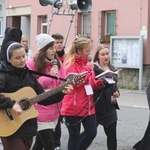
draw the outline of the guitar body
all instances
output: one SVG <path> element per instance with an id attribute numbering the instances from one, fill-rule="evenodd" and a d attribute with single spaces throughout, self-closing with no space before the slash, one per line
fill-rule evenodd
<path id="1" fill-rule="evenodd" d="M 6 111 L 1 109 L 0 110 L 0 136 L 2 137 L 6 137 L 11 135 L 17 131 L 21 126 L 24 122 L 32 118 L 36 118 L 38 114 L 37 110 L 33 107 L 35 106 L 30 106 L 29 109 L 22 111 L 24 112 L 20 115 L 15 112 L 11 109 L 9 109 L 10 112 L 13 118 L 13 120 L 10 119 L 6 113 Z M 34 90 L 30 87 L 26 87 L 21 89 L 16 92 L 12 93 L 0 93 L 3 95 L 7 97 L 9 97 L 17 102 L 18 102 L 23 99 L 30 99 L 36 96 L 37 95 Z"/>
<path id="2" fill-rule="evenodd" d="M 23 113 L 19 115 L 14 111 L 11 109 L 7 109 L 7 114 L 5 110 L 0 109 L 0 137 L 7 137 L 15 133 L 21 126 L 24 122 L 30 119 L 35 118 L 38 116 L 38 112 L 37 111 L 34 107 L 34 104 L 57 93 L 61 91 L 65 88 L 65 86 L 69 84 L 74 85 L 74 84 L 79 85 L 83 83 L 84 79 L 84 78 L 86 74 L 85 73 L 82 75 L 77 75 L 71 80 L 66 81 L 64 84 L 62 84 L 58 87 L 49 91 L 42 93 L 38 95 L 36 93 L 31 87 L 25 87 L 13 93 L 0 93 L 6 97 L 10 97 L 11 99 L 16 101 L 21 107 L 23 111 Z M 10 113 L 12 115 L 7 115 Z M 12 117 L 13 119 L 10 118 Z"/>

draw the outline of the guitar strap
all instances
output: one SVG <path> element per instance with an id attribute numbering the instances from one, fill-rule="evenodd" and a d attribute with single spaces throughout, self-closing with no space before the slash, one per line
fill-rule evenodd
<path id="1" fill-rule="evenodd" d="M 30 72 L 37 75 L 44 76 L 56 79 L 57 80 L 68 81 L 66 79 L 55 76 L 50 75 L 42 73 L 35 71 L 29 69 Z"/>
<path id="2" fill-rule="evenodd" d="M 55 76 L 50 75 L 39 72 L 28 69 L 29 71 L 30 72 L 37 75 L 42 76 L 44 76 L 52 78 L 58 80 L 67 81 L 67 79 L 62 78 Z M 0 61 L 0 72 L 2 72 L 6 70 L 6 71 L 9 70 L 8 66 L 6 65 L 4 61 Z"/>

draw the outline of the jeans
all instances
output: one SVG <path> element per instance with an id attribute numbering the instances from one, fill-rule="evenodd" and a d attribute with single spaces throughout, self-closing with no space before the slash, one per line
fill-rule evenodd
<path id="1" fill-rule="evenodd" d="M 92 142 L 95 137 L 96 137 L 97 131 L 97 125 L 96 118 L 95 114 L 93 115 L 88 116 L 83 119 L 83 117 L 73 116 L 66 116 L 66 123 L 68 128 L 69 136 L 68 146 L 68 150 L 86 150 Z M 84 129 L 85 135 L 84 137 L 80 137 L 80 136 L 81 122 L 82 124 Z"/>
<path id="2" fill-rule="evenodd" d="M 33 149 L 31 150 L 44 150 L 42 149 L 47 150 L 54 150 L 54 145 L 53 134 L 53 130 L 51 129 L 46 129 L 44 130 L 38 131 L 36 137 L 35 144 L 34 142 Z"/>
<path id="3" fill-rule="evenodd" d="M 61 140 L 60 142 L 61 136 L 61 126 L 62 116 L 60 116 L 58 120 L 58 122 L 55 129 L 54 136 L 54 143 L 55 147 L 60 147 L 61 145 Z"/>

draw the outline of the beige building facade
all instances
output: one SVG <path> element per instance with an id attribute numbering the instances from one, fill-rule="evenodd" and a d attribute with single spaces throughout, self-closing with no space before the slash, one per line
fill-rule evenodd
<path id="1" fill-rule="evenodd" d="M 65 36 L 65 45 L 67 50 L 70 44 L 78 34 L 89 36 L 92 40 L 93 45 L 92 50 L 92 55 L 94 55 L 96 48 L 100 41 L 110 44 L 110 40 L 109 40 L 111 36 L 138 36 L 143 35 L 143 77 L 142 86 L 145 88 L 150 76 L 150 72 L 149 68 L 150 64 L 150 57 L 149 59 L 150 51 L 150 35 L 149 27 L 150 23 L 150 15 L 149 0 L 140 0 L 124 1 L 116 0 L 112 1 L 108 0 L 77 0 L 73 1 L 69 0 L 35 0 L 37 1 L 29 0 L 5 0 L 6 20 L 6 26 L 14 26 L 20 28 L 23 32 L 23 34 L 27 35 L 30 41 L 30 47 L 34 54 L 37 52 L 35 38 L 37 34 L 42 33 L 47 33 L 52 34 L 58 32 Z M 119 85 L 122 87 L 128 87 L 134 88 L 138 87 L 139 73 L 138 69 L 131 69 L 125 68 L 119 75 Z M 63 5 L 59 8 L 54 7 L 53 3 L 58 4 L 60 1 Z M 76 10 L 71 8 L 70 6 L 74 6 L 74 1 L 80 9 Z M 47 5 L 48 6 L 42 6 L 40 3 Z M 89 9 L 88 13 L 85 11 Z"/>

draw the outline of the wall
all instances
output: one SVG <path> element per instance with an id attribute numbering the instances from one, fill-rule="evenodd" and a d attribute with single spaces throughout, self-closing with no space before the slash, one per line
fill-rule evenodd
<path id="1" fill-rule="evenodd" d="M 122 88 L 133 89 L 139 90 L 137 89 L 139 89 L 139 70 L 137 69 L 123 69 L 120 73 L 119 71 L 118 80 L 118 86 Z M 143 70 L 142 86 L 142 89 L 145 89 L 147 86 L 147 84 L 150 78 L 150 65 L 144 65 Z"/>
<path id="2" fill-rule="evenodd" d="M 149 78 L 150 70 L 149 71 L 150 59 L 149 60 L 150 53 L 149 49 L 150 45 L 150 35 L 149 37 L 150 30 L 148 25 L 150 24 L 150 15 L 148 16 L 150 9 L 148 9 L 150 5 L 150 1 L 146 0 L 133 0 L 129 1 L 113 0 L 114 1 L 106 0 L 92 0 L 91 19 L 92 20 L 91 25 L 91 38 L 93 42 L 92 55 L 94 55 L 96 48 L 99 43 L 98 40 L 101 34 L 101 19 L 100 15 L 101 11 L 117 10 L 116 11 L 117 16 L 116 21 L 117 28 L 116 31 L 116 35 L 121 36 L 139 36 L 141 30 L 144 25 L 148 33 L 148 38 L 144 39 L 144 43 L 143 48 L 144 48 L 143 61 L 144 66 L 143 71 L 143 86 L 145 86 Z M 37 52 L 35 39 L 36 35 L 40 33 L 40 27 L 39 16 L 44 15 L 48 15 L 49 23 L 51 23 L 50 33 L 51 34 L 58 32 L 66 37 L 68 30 L 70 22 L 71 17 L 67 16 L 62 16 L 54 15 L 52 22 L 50 22 L 51 17 L 52 6 L 50 5 L 44 7 L 40 5 L 38 0 L 37 1 L 31 0 L 5 0 L 6 4 L 7 15 L 15 15 L 17 12 L 17 15 L 30 15 L 31 13 L 30 20 L 30 47 L 35 54 Z M 119 78 L 120 80 L 120 85 L 127 86 L 136 86 L 138 82 L 138 75 L 137 70 L 128 69 L 123 71 Z M 66 46 L 68 47 L 75 37 L 76 36 L 77 22 L 77 15 L 75 15 L 71 28 L 67 42 Z M 8 9 L 11 5 L 14 9 Z M 130 74 L 132 76 L 127 76 Z M 147 45 L 148 42 L 148 47 Z"/>
<path id="3" fill-rule="evenodd" d="M 2 10 L 0 10 L 0 18 L 2 18 L 3 22 L 2 27 L 3 35 L 5 30 L 6 24 L 6 17 L 5 6 L 5 2 L 4 4 L 5 0 L 0 0 L 0 4 L 2 5 Z M 0 36 L 0 47 L 3 39 L 3 36 L 4 35 Z"/>
<path id="4" fill-rule="evenodd" d="M 92 18 L 91 31 L 92 35 L 91 37 L 93 41 L 93 45 L 92 56 L 94 53 L 96 48 L 99 43 L 98 40 L 100 36 L 100 31 L 101 25 L 100 21 L 101 19 L 99 15 L 100 11 L 109 10 L 116 10 L 117 12 L 117 35 L 121 36 L 126 35 L 130 36 L 131 35 L 140 35 L 140 31 L 142 28 L 142 26 L 146 26 L 147 29 L 147 23 L 148 13 L 147 15 L 148 8 L 147 6 L 148 0 L 138 0 L 126 1 L 114 0 L 113 3 L 110 3 L 110 0 L 92 0 L 92 7 L 91 12 Z M 10 5 L 14 6 L 18 8 L 18 7 L 26 5 L 27 6 L 31 6 L 31 30 L 32 34 L 30 36 L 31 49 L 36 50 L 35 40 L 35 36 L 40 32 L 37 28 L 38 24 L 37 17 L 43 15 L 48 15 L 49 21 L 51 18 L 51 12 L 52 6 L 50 5 L 44 7 L 40 5 L 38 0 L 36 1 L 32 1 L 28 0 L 24 1 L 20 0 L 21 1 L 15 0 L 17 1 L 11 0 L 6 0 L 6 5 L 7 9 Z M 54 33 L 55 32 L 59 32 L 65 36 L 66 37 L 68 30 L 71 18 L 68 16 L 62 16 L 54 15 L 54 17 L 51 25 L 50 34 Z M 73 21 L 67 42 L 67 46 L 69 46 L 71 42 L 75 37 L 76 33 L 76 27 L 77 17 L 76 15 Z M 144 59 L 144 63 L 146 64 L 150 64 L 150 60 L 148 59 Z M 144 49 L 144 55 L 146 58 L 147 54 L 145 52 L 149 52 L 145 50 Z M 145 47 L 146 43 L 145 42 L 144 48 L 146 49 Z M 27 11 L 22 11 L 25 12 Z"/>

